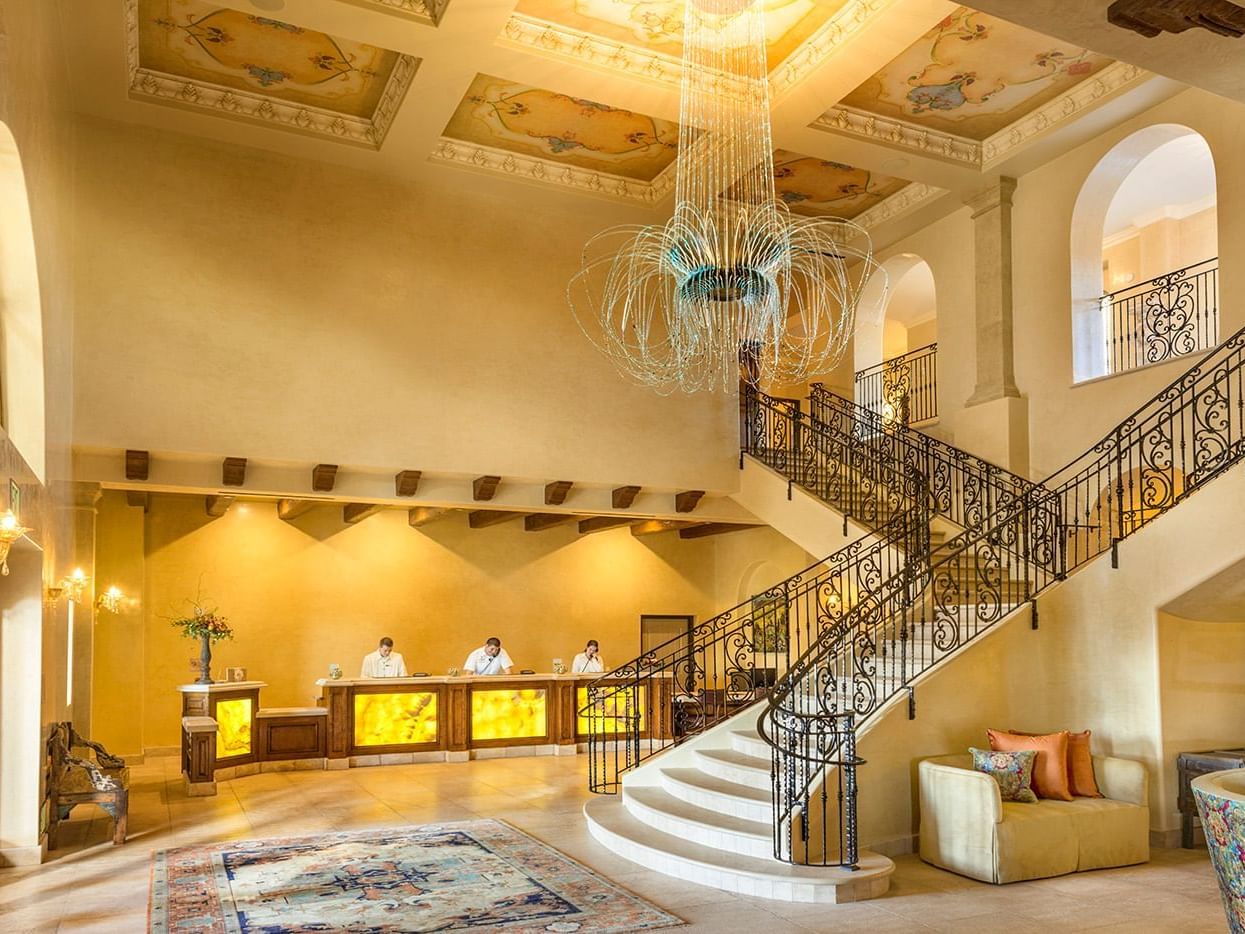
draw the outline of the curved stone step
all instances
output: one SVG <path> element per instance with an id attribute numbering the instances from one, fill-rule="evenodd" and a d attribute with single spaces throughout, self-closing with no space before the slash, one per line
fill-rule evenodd
<path id="1" fill-rule="evenodd" d="M 894 865 L 888 858 L 866 851 L 861 853 L 858 870 L 851 871 L 840 868 L 796 866 L 774 860 L 730 853 L 697 844 L 657 830 L 636 819 L 616 796 L 597 796 L 585 804 L 584 813 L 593 837 L 612 852 L 644 867 L 676 878 L 741 894 L 787 901 L 830 903 L 850 902 L 880 896 L 886 892 Z"/>
<path id="2" fill-rule="evenodd" d="M 764 858 L 772 857 L 774 845 L 772 825 L 737 817 L 690 804 L 671 795 L 660 786 L 624 786 L 621 794 L 626 810 L 643 823 L 660 831 L 698 844 L 739 854 Z"/>
<path id="3" fill-rule="evenodd" d="M 689 768 L 661 768 L 660 772 L 661 786 L 673 796 L 698 807 L 714 809 L 744 819 L 769 823 L 772 819 L 772 796 L 769 788 L 761 789 L 724 780 L 697 769 Z"/>
<path id="4" fill-rule="evenodd" d="M 771 747 L 760 735 L 755 729 L 731 731 L 730 736 L 731 748 L 752 757 L 767 760 L 771 758 Z"/>
<path id="5" fill-rule="evenodd" d="M 724 780 L 768 791 L 771 787 L 771 763 L 769 758 L 762 759 L 729 749 L 695 749 L 694 756 L 698 768 L 711 775 Z"/>

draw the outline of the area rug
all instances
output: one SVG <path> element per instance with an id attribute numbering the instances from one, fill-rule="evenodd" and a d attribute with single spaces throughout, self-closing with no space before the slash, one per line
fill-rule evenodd
<path id="1" fill-rule="evenodd" d="M 335 833 L 307 837 L 224 843 L 156 851 L 153 857 L 149 929 L 156 934 L 295 934 L 336 931 L 378 934 L 496 928 L 511 932 L 627 932 L 675 926 L 683 922 L 506 823 L 494 819 Z"/>

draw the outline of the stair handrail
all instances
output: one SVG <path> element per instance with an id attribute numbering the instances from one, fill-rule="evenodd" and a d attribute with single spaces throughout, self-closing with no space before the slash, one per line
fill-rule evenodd
<path id="1" fill-rule="evenodd" d="M 799 656 L 821 628 L 833 624 L 853 592 L 875 585 L 905 561 L 926 556 L 929 545 L 928 495 L 922 480 L 911 467 L 858 447 L 850 436 L 835 437 L 803 416 L 794 402 L 754 392 L 748 399 L 750 415 L 768 430 L 764 438 L 752 430 L 753 450 L 762 460 L 793 458 L 801 464 L 800 474 L 828 493 L 821 457 L 836 445 L 852 463 L 841 471 L 845 482 L 835 487 L 835 506 L 851 510 L 875 532 L 847 544 L 826 558 L 766 590 L 672 638 L 583 686 L 575 716 L 587 725 L 590 790 L 599 793 L 616 793 L 624 773 L 654 754 L 737 713 L 760 698 L 794 656 Z M 658 696 L 668 689 L 673 696 L 668 715 Z M 925 514 L 923 528 L 913 520 Z"/>
<path id="2" fill-rule="evenodd" d="M 756 727 L 771 748 L 775 795 L 774 856 L 789 861 L 810 860 L 810 807 L 814 784 L 834 757 L 844 758 L 841 719 L 851 712 L 854 734 L 895 695 L 907 690 L 912 714 L 912 680 L 1028 603 L 1033 604 L 1033 626 L 1037 626 L 1036 596 L 1107 550 L 1118 565 L 1118 544 L 1245 458 L 1245 331 L 1242 327 L 1119 423 L 1095 444 L 1005 508 L 942 546 L 932 563 L 910 562 L 846 612 L 840 626 L 822 633 L 770 692 Z M 854 865 L 858 850 L 854 827 L 843 835 L 838 857 L 819 856 L 822 864 Z M 967 584 L 974 602 L 960 600 Z"/>

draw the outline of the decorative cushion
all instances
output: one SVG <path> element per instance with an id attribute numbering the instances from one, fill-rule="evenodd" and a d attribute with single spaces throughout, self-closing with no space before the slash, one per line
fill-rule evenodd
<path id="1" fill-rule="evenodd" d="M 1103 797 L 1097 785 L 1090 748 L 1090 729 L 1080 732 L 1068 732 L 1068 768 L 1069 790 L 1073 796 L 1099 798 Z M 1011 729 L 1010 733 L 1020 736 L 1030 736 L 1039 735 Z"/>
<path id="2" fill-rule="evenodd" d="M 1029 736 L 1010 733 L 998 730 L 987 730 L 991 750 L 998 751 L 1036 750 L 1038 754 L 1033 773 L 1033 789 L 1039 798 L 1050 798 L 1068 801 L 1073 800 L 1068 781 L 1068 735 L 1067 730 L 1052 734 Z"/>
<path id="3" fill-rule="evenodd" d="M 973 760 L 973 770 L 990 774 L 999 785 L 1002 800 L 1026 803 L 1037 803 L 1037 798 L 1030 786 L 1034 766 L 1038 753 L 1032 750 L 1004 752 L 969 748 Z"/>

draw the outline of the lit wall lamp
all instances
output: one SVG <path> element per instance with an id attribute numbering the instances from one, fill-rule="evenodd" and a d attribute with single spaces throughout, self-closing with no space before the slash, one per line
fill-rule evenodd
<path id="1" fill-rule="evenodd" d="M 61 588 L 71 601 L 81 602 L 91 578 L 80 568 L 76 568 L 71 574 L 61 580 Z"/>
<path id="2" fill-rule="evenodd" d="M 7 558 L 12 545 L 32 530 L 20 524 L 10 508 L 0 515 L 0 574 L 7 576 L 9 572 Z"/>
<path id="3" fill-rule="evenodd" d="M 96 606 L 97 610 L 105 611 L 115 614 L 120 612 L 121 603 L 124 597 L 122 592 L 117 586 L 113 585 L 97 597 Z"/>

